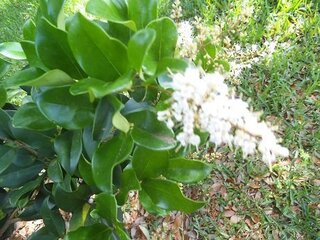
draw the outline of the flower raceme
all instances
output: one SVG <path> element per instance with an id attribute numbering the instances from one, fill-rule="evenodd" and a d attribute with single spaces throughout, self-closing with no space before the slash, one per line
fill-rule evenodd
<path id="1" fill-rule="evenodd" d="M 270 165 L 275 160 L 277 156 L 285 157 L 289 155 L 288 149 L 280 145 L 271 128 L 264 122 L 259 119 L 260 114 L 250 111 L 248 103 L 244 101 L 229 90 L 228 86 L 224 82 L 224 77 L 218 73 L 204 73 L 201 69 L 189 67 L 184 73 L 172 74 L 172 85 L 173 93 L 169 100 L 170 107 L 163 111 L 158 111 L 158 120 L 166 122 L 168 127 L 181 126 L 181 130 L 176 137 L 177 141 L 184 147 L 191 145 L 198 147 L 200 143 L 200 136 L 195 133 L 196 129 L 209 133 L 209 142 L 213 143 L 217 146 L 224 144 L 241 148 L 244 156 L 251 155 L 257 152 L 261 153 L 263 161 Z"/>
<path id="2" fill-rule="evenodd" d="M 189 58 L 193 60 L 195 59 L 198 51 L 198 47 L 197 43 L 194 38 L 193 30 L 193 26 L 188 21 L 185 21 L 178 23 L 178 30 L 177 28 L 178 34 L 178 38 L 177 47 L 179 51 L 179 56 Z"/>

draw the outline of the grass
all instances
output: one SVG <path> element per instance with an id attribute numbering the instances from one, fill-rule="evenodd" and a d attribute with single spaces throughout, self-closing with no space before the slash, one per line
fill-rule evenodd
<path id="1" fill-rule="evenodd" d="M 24 24 L 27 19 L 34 19 L 36 15 L 39 4 L 38 5 L 39 0 L 30 0 L 26 1 L 16 0 L 0 0 L 0 42 L 14 42 L 22 40 L 22 29 Z M 67 15 L 68 15 L 77 11 L 84 11 L 83 5 L 89 0 L 67 0 L 65 6 L 65 11 Z M 20 105 L 24 94 L 21 90 L 13 89 L 8 91 L 8 98 L 9 102 L 16 105 Z M 17 71 L 23 68 L 27 64 L 23 61 L 8 61 L 12 63 L 9 71 L 6 75 L 6 77 L 13 75 Z"/>
<path id="2" fill-rule="evenodd" d="M 222 148 L 213 153 L 214 170 L 211 177 L 199 186 L 195 186 L 193 195 L 206 196 L 209 203 L 204 211 L 200 211 L 191 217 L 190 226 L 198 239 L 320 239 L 320 189 L 319 185 L 320 147 L 320 64 L 320 20 L 319 3 L 315 1 L 298 0 L 276 1 L 249 0 L 221 1 L 201 0 L 183 1 L 184 19 L 190 19 L 197 13 L 210 26 L 222 26 L 221 47 L 234 54 L 224 55 L 231 62 L 233 57 L 245 59 L 246 55 L 242 51 L 235 52 L 231 47 L 238 43 L 242 48 L 249 48 L 253 43 L 264 49 L 264 42 L 277 40 L 279 44 L 286 43 L 287 47 L 280 45 L 273 53 L 253 64 L 251 68 L 244 69 L 239 77 L 239 84 L 235 85 L 238 91 L 243 93 L 244 97 L 252 99 L 254 109 L 264 111 L 264 116 L 270 116 L 269 120 L 280 125 L 280 132 L 284 144 L 290 148 L 291 158 L 275 164 L 271 173 L 258 159 L 244 159 L 238 154 L 234 155 Z M 227 36 L 231 41 L 230 47 L 222 42 Z M 245 12 L 252 7 L 254 11 L 248 17 Z M 169 8 L 163 7 L 163 14 L 170 14 Z M 170 1 L 163 1 L 165 6 L 170 6 Z M 209 160 L 213 157 L 203 156 Z"/>
<path id="3" fill-rule="evenodd" d="M 178 224 L 170 218 L 151 218 L 153 222 L 147 226 L 150 232 L 165 231 L 174 239 L 167 222 L 173 221 L 177 225 L 184 228 L 191 239 L 234 239 L 320 239 L 320 133 L 320 66 L 319 62 L 320 56 L 320 3 L 316 0 L 290 0 L 282 1 L 260 0 L 215 0 L 181 0 L 185 19 L 190 19 L 197 15 L 202 17 L 209 26 L 219 26 L 223 23 L 221 38 L 221 47 L 226 50 L 239 43 L 243 48 L 256 44 L 264 51 L 264 42 L 276 40 L 280 43 L 287 43 L 286 47 L 279 46 L 273 53 L 253 64 L 251 68 L 244 69 L 239 77 L 239 84 L 233 86 L 246 97 L 252 99 L 254 109 L 263 110 L 268 119 L 280 126 L 279 132 L 285 145 L 290 148 L 291 154 L 290 158 L 279 162 L 273 168 L 272 172 L 256 158 L 243 159 L 239 153 L 233 155 L 223 147 L 203 157 L 214 165 L 214 170 L 211 177 L 200 185 L 187 187 L 186 193 L 193 197 L 204 197 L 208 202 L 206 208 L 190 216 L 184 216 L 183 223 Z M 1 0 L 0 5 L 0 41 L 18 41 L 21 37 L 21 27 L 25 19 L 34 15 L 38 0 L 21 1 L 17 0 Z M 162 15 L 170 15 L 171 0 L 161 0 L 160 11 Z M 67 1 L 67 12 L 72 12 L 81 7 L 81 0 Z M 246 17 L 244 9 L 253 7 L 253 13 Z M 232 45 L 226 46 L 222 41 L 228 36 Z M 235 56 L 242 57 L 242 53 L 234 52 Z M 230 57 L 222 52 L 220 56 Z"/>
<path id="4" fill-rule="evenodd" d="M 37 7 L 37 0 L 22 1 L 18 0 L 2 0 L 0 3 L 0 42 L 11 41 L 17 41 L 21 39 L 22 33 L 22 27 L 25 21 L 26 20 L 34 15 L 36 11 Z"/>
<path id="5" fill-rule="evenodd" d="M 22 37 L 22 27 L 25 21 L 30 18 L 33 19 L 36 13 L 38 6 L 38 0 L 30 0 L 26 1 L 16 0 L 1 0 L 0 3 L 0 42 L 13 41 L 19 41 Z M 67 14 L 80 10 L 84 2 L 87 2 L 87 0 L 68 0 L 65 6 L 65 10 Z"/>

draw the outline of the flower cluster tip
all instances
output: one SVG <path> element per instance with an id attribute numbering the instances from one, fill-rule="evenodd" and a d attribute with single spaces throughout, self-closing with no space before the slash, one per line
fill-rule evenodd
<path id="1" fill-rule="evenodd" d="M 205 73 L 201 69 L 190 67 L 183 73 L 172 74 L 172 88 L 173 90 L 172 97 L 168 100 L 170 107 L 163 111 L 158 111 L 158 119 L 165 122 L 170 129 L 176 126 L 181 126 L 181 130 L 176 137 L 177 141 L 184 147 L 191 145 L 198 147 L 200 144 L 200 137 L 195 130 L 209 133 L 209 142 L 213 143 L 217 146 L 225 144 L 241 148 L 244 156 L 251 155 L 257 152 L 261 153 L 263 161 L 270 165 L 275 161 L 277 156 L 285 157 L 289 155 L 288 149 L 281 146 L 273 131 L 266 122 L 260 120 L 260 114 L 250 110 L 248 103 L 235 95 L 234 91 L 230 91 L 224 80 L 224 76 L 219 73 Z"/>

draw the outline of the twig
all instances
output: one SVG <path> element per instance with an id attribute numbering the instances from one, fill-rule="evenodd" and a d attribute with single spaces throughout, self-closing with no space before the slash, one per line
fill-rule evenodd
<path id="1" fill-rule="evenodd" d="M 16 214 L 17 214 L 19 210 L 17 207 L 12 213 L 10 216 L 1 228 L 0 231 L 0 239 L 7 230 L 10 226 L 11 225 L 21 220 L 22 219 L 16 218 Z"/>
<path id="2" fill-rule="evenodd" d="M 4 138 L 0 136 L 0 140 L 4 142 L 4 143 L 8 143 L 12 145 L 15 145 L 27 151 L 31 154 L 36 157 L 38 157 L 38 153 L 28 145 L 26 143 L 18 141 L 19 140 L 13 140 L 5 138 Z"/>

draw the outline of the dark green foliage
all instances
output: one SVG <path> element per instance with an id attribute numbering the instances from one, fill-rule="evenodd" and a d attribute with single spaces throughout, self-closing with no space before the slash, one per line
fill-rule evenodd
<path id="1" fill-rule="evenodd" d="M 24 26 L 24 40 L 20 43 L 1 43 L 0 48 L 0 56 L 13 61 L 26 59 L 30 64 L 9 78 L 0 81 L 0 106 L 7 106 L 6 94 L 9 89 L 22 87 L 27 90 L 27 101 L 16 109 L 0 109 L 0 214 L 2 221 L 10 222 L 12 217 L 30 220 L 40 218 L 44 219 L 45 227 L 33 234 L 29 239 L 129 239 L 118 216 L 121 214 L 119 206 L 125 204 L 128 192 L 132 190 L 140 191 L 143 204 L 153 213 L 160 214 L 174 210 L 179 210 L 189 213 L 202 207 L 204 203 L 191 200 L 182 195 L 178 182 L 193 182 L 201 180 L 209 174 L 211 169 L 208 165 L 199 162 L 169 158 L 169 150 L 176 148 L 175 133 L 163 123 L 158 121 L 155 110 L 157 104 L 161 105 L 159 96 L 166 91 L 158 83 L 158 76 L 169 76 L 168 68 L 177 71 L 186 68 L 187 64 L 184 60 L 174 58 L 177 35 L 176 25 L 168 18 L 157 19 L 157 1 L 112 1 L 90 0 L 88 10 L 99 17 L 110 21 L 108 27 L 98 21 L 93 21 L 78 13 L 65 22 L 63 11 L 64 0 L 41 0 L 39 13 L 35 23 L 29 20 Z M 59 209 L 72 213 L 70 224 L 70 231 L 66 232 L 65 224 Z M 0 77 L 4 77 L 9 65 L 6 60 L 0 59 Z M 129 95 L 139 98 L 138 102 L 128 98 Z M 185 176 L 180 170 L 186 169 Z M 129 90 L 129 94 L 122 93 Z"/>

